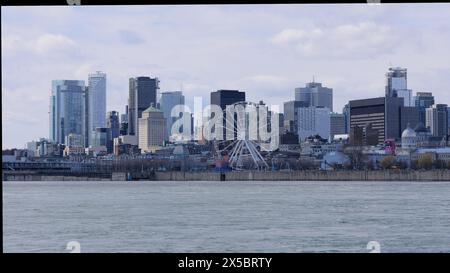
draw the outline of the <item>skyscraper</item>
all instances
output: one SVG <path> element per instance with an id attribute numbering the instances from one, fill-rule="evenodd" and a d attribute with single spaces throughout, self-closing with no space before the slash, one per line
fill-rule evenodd
<path id="1" fill-rule="evenodd" d="M 344 114 L 334 113 L 330 113 L 330 139 L 333 140 L 335 135 L 344 134 L 346 133 L 345 125 L 346 119 L 345 121 L 346 118 Z"/>
<path id="2" fill-rule="evenodd" d="M 146 109 L 152 105 L 156 107 L 157 98 L 157 94 L 159 87 L 159 82 L 158 78 L 142 77 L 138 77 L 134 78 L 129 78 L 129 90 L 128 113 L 128 134 L 138 136 L 138 119 L 142 117 L 142 112 Z"/>
<path id="3" fill-rule="evenodd" d="M 161 96 L 159 104 L 160 104 L 160 108 L 163 113 L 166 120 L 166 126 L 167 134 L 170 138 L 171 134 L 172 136 L 171 132 L 172 124 L 180 117 L 172 117 L 171 114 L 172 109 L 177 105 L 185 105 L 185 98 L 181 91 L 173 91 L 171 92 L 165 92 L 161 93 Z M 190 128 L 186 128 L 189 129 L 190 131 Z"/>
<path id="4" fill-rule="evenodd" d="M 386 74 L 386 78 L 385 97 L 399 97 L 404 98 L 404 106 L 408 107 L 413 105 L 412 91 L 409 89 L 407 89 L 407 69 L 405 68 L 395 67 L 394 69 L 392 66 Z"/>
<path id="5" fill-rule="evenodd" d="M 350 132 L 350 108 L 349 104 L 346 104 L 343 108 L 343 110 L 342 111 L 345 118 L 345 134 L 349 134 Z"/>
<path id="6" fill-rule="evenodd" d="M 430 128 L 432 135 L 436 137 L 442 137 L 447 136 L 448 132 L 448 105 L 444 104 L 437 104 L 433 107 L 429 108 L 426 109 L 426 126 Z"/>
<path id="7" fill-rule="evenodd" d="M 85 116 L 86 90 L 84 81 L 74 80 L 52 80 L 52 92 L 50 98 L 50 109 L 49 113 L 50 123 L 49 130 L 50 128 L 50 139 L 57 143 L 65 143 L 66 136 L 70 134 L 75 134 L 85 136 Z"/>
<path id="8" fill-rule="evenodd" d="M 299 140 L 302 141 L 309 136 L 318 135 L 327 140 L 330 136 L 330 110 L 325 107 L 302 107 L 298 109 L 298 132 Z"/>
<path id="9" fill-rule="evenodd" d="M 401 121 L 400 110 L 404 103 L 403 98 L 389 97 L 378 97 L 380 98 L 375 98 L 350 101 L 349 105 L 350 107 L 350 131 L 357 126 L 356 132 L 361 128 L 365 131 L 378 131 L 378 144 L 383 144 L 386 139 L 399 139 L 401 134 Z"/>
<path id="10" fill-rule="evenodd" d="M 424 124 L 426 124 L 426 118 L 425 120 L 426 112 L 426 108 L 433 106 L 435 102 L 434 97 L 431 92 L 417 92 L 416 96 L 414 98 L 414 105 L 415 107 L 419 107 L 419 117 L 420 121 Z"/>
<path id="11" fill-rule="evenodd" d="M 88 92 L 87 90 L 89 104 L 88 102 L 88 130 L 89 128 L 88 137 L 88 145 L 91 145 L 93 133 L 96 128 L 102 128 L 106 126 L 105 116 L 106 114 L 106 74 L 99 71 L 95 73 L 89 74 L 88 79 Z"/>
<path id="12" fill-rule="evenodd" d="M 420 107 L 406 107 L 402 106 L 400 109 L 400 120 L 401 118 L 400 131 L 402 132 L 409 127 L 411 128 L 415 128 L 421 121 L 420 120 Z"/>
<path id="13" fill-rule="evenodd" d="M 236 90 L 217 90 L 219 91 L 211 92 L 210 97 L 210 104 L 213 105 L 217 105 L 224 111 L 225 111 L 226 110 L 226 106 L 231 105 L 237 102 L 240 102 L 245 101 L 245 92 L 243 92 Z M 224 112 L 223 117 L 223 128 L 224 126 L 223 135 L 223 140 L 227 139 L 226 138 L 226 113 Z"/>
<path id="14" fill-rule="evenodd" d="M 167 140 L 166 127 L 166 122 L 162 111 L 152 106 L 151 106 L 142 112 L 142 116 L 139 120 L 139 147 L 142 152 L 152 152 L 159 147 L 163 146 L 165 141 Z"/>
<path id="15" fill-rule="evenodd" d="M 237 102 L 245 101 L 246 97 L 245 96 L 245 92 L 243 92 L 236 90 L 217 90 L 219 91 L 211 92 L 210 103 L 214 105 L 218 105 L 223 110 L 225 110 L 227 105 L 231 105 Z"/>
<path id="16" fill-rule="evenodd" d="M 111 111 L 107 113 L 106 118 L 106 127 L 109 129 L 108 134 L 109 132 L 108 139 L 108 143 L 107 147 L 108 153 L 112 153 L 113 151 L 113 140 L 119 136 L 120 132 L 119 113 L 116 111 Z"/>
<path id="17" fill-rule="evenodd" d="M 297 134 L 298 132 L 298 109 L 302 107 L 309 107 L 309 102 L 299 101 L 289 101 L 284 103 L 284 129 L 288 132 Z"/>
<path id="18" fill-rule="evenodd" d="M 333 89 L 325 87 L 320 83 L 312 81 L 314 82 L 307 83 L 305 87 L 295 88 L 295 101 L 301 101 L 305 103 L 309 104 L 309 106 L 316 106 L 329 108 L 332 113 L 333 109 Z"/>
<path id="19" fill-rule="evenodd" d="M 120 135 L 127 135 L 128 129 L 128 105 L 126 105 L 125 109 L 125 113 L 123 114 L 121 114 L 120 123 Z"/>

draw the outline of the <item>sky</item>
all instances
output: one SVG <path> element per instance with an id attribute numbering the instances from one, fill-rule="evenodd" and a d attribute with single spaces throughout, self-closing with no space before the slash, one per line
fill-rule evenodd
<path id="1" fill-rule="evenodd" d="M 392 4 L 370 5 L 364 4 L 340 5 L 215 5 L 147 6 L 69 6 L 1 7 L 2 75 L 2 148 L 25 148 L 26 142 L 49 136 L 49 98 L 51 91 L 51 81 L 55 79 L 74 79 L 87 81 L 88 74 L 99 70 L 107 73 L 107 111 L 116 110 L 123 114 L 128 96 L 128 78 L 138 76 L 159 77 L 161 91 L 183 90 L 187 105 L 192 107 L 194 96 L 202 96 L 204 104 L 209 104 L 210 92 L 220 89 L 237 89 L 246 92 L 247 100 L 257 102 L 261 100 L 270 105 L 280 105 L 281 111 L 283 102 L 294 99 L 294 88 L 303 86 L 314 79 L 334 91 L 334 110 L 338 113 L 349 100 L 383 96 L 386 72 L 391 65 L 408 68 L 408 87 L 414 92 L 432 92 L 437 102 L 450 104 L 450 4 Z"/>

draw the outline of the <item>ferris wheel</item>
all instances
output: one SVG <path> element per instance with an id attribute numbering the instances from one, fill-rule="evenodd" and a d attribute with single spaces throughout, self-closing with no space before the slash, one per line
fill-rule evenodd
<path id="1" fill-rule="evenodd" d="M 244 101 L 235 103 L 227 107 L 223 112 L 223 134 L 227 136 L 223 138 L 225 140 L 213 140 L 215 152 L 217 158 L 227 162 L 229 167 L 235 170 L 265 170 L 270 169 L 263 154 L 268 155 L 271 151 L 270 146 L 272 139 L 265 139 L 260 132 L 261 128 L 269 129 L 271 124 L 269 115 L 261 115 L 260 108 L 263 107 L 267 108 L 266 104 Z M 276 134 L 276 141 L 278 141 L 278 131 Z"/>

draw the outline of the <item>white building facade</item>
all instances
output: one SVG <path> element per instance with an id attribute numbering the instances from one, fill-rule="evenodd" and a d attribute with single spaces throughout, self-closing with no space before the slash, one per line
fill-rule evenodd
<path id="1" fill-rule="evenodd" d="M 166 120 L 162 111 L 152 106 L 151 106 L 142 112 L 142 118 L 140 118 L 138 123 L 139 127 L 138 145 L 142 153 L 149 152 L 153 152 L 157 149 L 163 146 L 165 141 L 169 138 L 167 137 L 166 124 Z"/>

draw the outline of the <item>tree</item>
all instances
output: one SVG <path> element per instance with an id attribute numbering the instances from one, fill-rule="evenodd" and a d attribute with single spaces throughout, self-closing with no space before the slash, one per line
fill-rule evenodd
<path id="1" fill-rule="evenodd" d="M 396 160 L 395 157 L 391 156 L 387 156 L 381 160 L 380 163 L 381 167 L 384 169 L 389 169 L 394 165 Z"/>
<path id="2" fill-rule="evenodd" d="M 418 162 L 418 167 L 424 169 L 431 169 L 433 165 L 433 158 L 431 154 L 426 154 L 424 155 L 419 157 Z"/>

